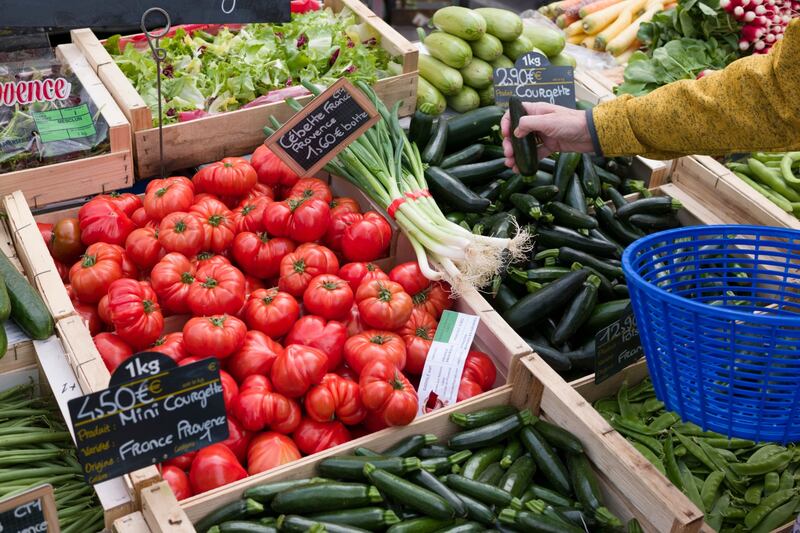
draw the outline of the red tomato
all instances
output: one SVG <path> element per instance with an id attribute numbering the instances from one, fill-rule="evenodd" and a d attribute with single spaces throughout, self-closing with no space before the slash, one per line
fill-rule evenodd
<path id="1" fill-rule="evenodd" d="M 424 276 L 417 261 L 409 261 L 395 266 L 389 273 L 389 278 L 394 282 L 400 284 L 407 293 L 413 296 L 427 288 L 431 285 L 431 281 Z"/>
<path id="2" fill-rule="evenodd" d="M 177 363 L 188 356 L 185 346 L 182 332 L 173 332 L 160 337 L 156 340 L 151 349 L 153 351 L 161 353 L 168 356 Z"/>
<path id="3" fill-rule="evenodd" d="M 52 228 L 50 239 L 46 241 L 54 259 L 67 263 L 71 263 L 78 259 L 85 250 L 81 237 L 80 221 L 76 218 L 66 218 L 58 221 Z"/>
<path id="4" fill-rule="evenodd" d="M 235 234 L 235 224 L 233 214 L 222 202 L 213 198 L 205 198 L 194 204 L 190 209 L 190 212 L 198 216 L 202 223 L 204 231 L 204 238 L 202 249 L 213 251 L 219 253 L 224 251 L 232 244 Z"/>
<path id="5" fill-rule="evenodd" d="M 161 221 L 159 226 L 158 237 L 159 242 L 167 252 L 178 252 L 188 257 L 197 254 L 203 247 L 205 236 L 205 230 L 199 217 L 190 213 L 178 211 L 167 214 Z"/>
<path id="6" fill-rule="evenodd" d="M 123 340 L 113 333 L 99 333 L 93 337 L 94 343 L 105 365 L 109 372 L 113 372 L 117 366 L 129 358 L 133 353 L 133 349 Z"/>
<path id="7" fill-rule="evenodd" d="M 493 387 L 496 380 L 497 374 L 495 365 L 492 360 L 487 354 L 472 349 L 468 354 L 462 374 L 462 378 L 467 378 L 477 383 L 484 391 L 489 390 Z"/>
<path id="8" fill-rule="evenodd" d="M 366 408 L 380 413 L 387 425 L 392 426 L 398 426 L 407 425 L 413 421 L 418 409 L 418 399 L 416 391 L 406 377 L 391 361 L 379 358 L 368 363 L 361 372 L 359 384 L 361 388 L 362 400 Z"/>
<path id="9" fill-rule="evenodd" d="M 232 409 L 233 402 L 239 394 L 239 390 L 238 385 L 234 378 L 230 374 L 223 370 L 220 370 L 220 379 L 223 390 L 223 398 L 226 412 Z"/>
<path id="10" fill-rule="evenodd" d="M 138 280 L 139 278 L 139 272 L 138 268 L 133 261 L 132 261 L 123 247 L 115 244 L 110 244 L 106 246 L 111 246 L 119 252 L 121 257 L 121 266 L 123 274 L 123 277 Z"/>
<path id="11" fill-rule="evenodd" d="M 307 393 L 304 400 L 306 413 L 311 419 L 321 422 L 331 421 L 335 418 L 348 425 L 360 424 L 366 416 L 367 412 L 361 400 L 359 386 L 357 382 L 346 379 L 335 373 L 330 373 L 325 375 L 319 385 L 312 387 Z"/>
<path id="12" fill-rule="evenodd" d="M 197 268 L 205 265 L 214 264 L 223 264 L 228 265 L 232 264 L 230 260 L 223 255 L 209 251 L 203 251 L 191 258 L 192 264 Z"/>
<path id="13" fill-rule="evenodd" d="M 358 306 L 361 319 L 365 324 L 377 329 L 395 330 L 403 326 L 409 319 L 413 306 L 412 298 L 403 289 L 401 285 L 391 281 L 383 281 L 379 280 L 361 284 L 356 292 L 355 299 Z"/>
<path id="14" fill-rule="evenodd" d="M 349 366 L 360 375 L 366 364 L 376 359 L 385 359 L 390 361 L 401 370 L 406 366 L 406 349 L 404 341 L 398 334 L 386 331 L 368 330 L 347 339 L 344 348 L 344 358 Z"/>
<path id="15" fill-rule="evenodd" d="M 189 320 L 183 328 L 184 343 L 189 354 L 199 356 L 213 356 L 223 359 L 234 353 L 243 343 L 246 332 L 246 325 L 236 317 L 227 315 L 212 315 L 214 316 L 196 317 Z"/>
<path id="16" fill-rule="evenodd" d="M 288 254 L 281 259 L 280 270 L 279 288 L 297 298 L 301 297 L 305 291 L 311 279 L 320 274 L 334 274 L 339 268 L 338 261 L 330 250 L 322 246 L 312 245 L 305 247 L 301 246 L 292 253 Z"/>
<path id="17" fill-rule="evenodd" d="M 233 217 L 236 234 L 247 231 L 256 233 L 264 231 L 263 214 L 266 205 L 272 201 L 271 198 L 264 196 L 252 198 L 245 198 L 233 212 Z"/>
<path id="18" fill-rule="evenodd" d="M 123 211 L 129 217 L 138 209 L 143 207 L 143 204 L 141 200 L 136 194 L 130 193 L 120 193 L 115 191 L 108 194 L 100 195 L 99 197 L 107 200 L 113 203 Z"/>
<path id="19" fill-rule="evenodd" d="M 151 221 L 146 212 L 144 207 L 140 207 L 131 214 L 130 218 L 134 224 L 138 227 L 144 227 Z"/>
<path id="20" fill-rule="evenodd" d="M 311 279 L 308 286 L 303 295 L 303 302 L 305 309 L 309 312 L 330 320 L 337 320 L 345 318 L 353 304 L 353 292 L 348 283 L 335 275 L 329 274 L 322 274 Z"/>
<path id="21" fill-rule="evenodd" d="M 296 460 L 301 458 L 300 452 L 292 439 L 279 433 L 271 432 L 267 432 L 259 435 L 253 439 L 247 453 L 248 474 L 253 475 L 270 470 L 279 466 Z"/>
<path id="22" fill-rule="evenodd" d="M 273 363 L 270 373 L 271 382 L 277 391 L 291 398 L 301 397 L 311 386 L 320 382 L 327 370 L 327 357 L 325 353 L 315 348 L 297 344 L 287 346 L 282 354 L 277 357 Z"/>
<path id="23" fill-rule="evenodd" d="M 151 283 L 163 308 L 167 311 L 178 314 L 184 314 L 189 312 L 188 297 L 189 290 L 195 280 L 195 268 L 185 256 L 179 253 L 169 253 L 162 258 L 153 268 L 151 272 Z"/>
<path id="24" fill-rule="evenodd" d="M 271 383 L 266 375 L 259 375 L 255 374 L 247 377 L 241 382 L 240 393 L 250 390 L 258 390 L 264 392 L 272 392 L 273 388 Z"/>
<path id="25" fill-rule="evenodd" d="M 213 444 L 198 451 L 192 463 L 189 476 L 192 489 L 195 495 L 245 478 L 248 474 L 228 447 L 222 444 Z"/>
<path id="26" fill-rule="evenodd" d="M 481 385 L 470 379 L 462 375 L 459 385 L 456 402 L 463 401 L 478 395 L 484 392 L 484 390 Z"/>
<path id="27" fill-rule="evenodd" d="M 349 197 L 336 197 L 328 203 L 331 210 L 331 217 L 338 216 L 340 213 L 347 212 L 361 213 L 360 207 L 357 201 Z"/>
<path id="28" fill-rule="evenodd" d="M 327 229 L 324 239 L 325 243 L 332 249 L 341 252 L 342 249 L 341 244 L 344 233 L 347 228 L 363 219 L 363 215 L 357 212 L 347 211 L 341 211 L 335 216 L 331 216 L 330 222 Z"/>
<path id="29" fill-rule="evenodd" d="M 48 223 L 37 222 L 37 226 L 47 247 L 52 256 L 53 226 L 55 225 Z"/>
<path id="30" fill-rule="evenodd" d="M 53 259 L 58 273 L 60 278 L 63 283 L 69 283 L 69 274 L 70 266 L 56 259 Z"/>
<path id="31" fill-rule="evenodd" d="M 215 194 L 219 196 L 245 196 L 257 182 L 257 173 L 247 160 L 237 157 L 227 157 L 218 162 L 207 165 L 197 172 L 192 179 L 197 192 L 205 192 Z"/>
<path id="32" fill-rule="evenodd" d="M 280 291 L 276 288 L 259 289 L 250 294 L 244 308 L 244 319 L 249 328 L 259 331 L 273 338 L 283 337 L 292 327 L 299 317 L 300 309 L 298 303 L 290 294 Z"/>
<path id="33" fill-rule="evenodd" d="M 232 417 L 228 417 L 227 421 L 228 423 L 229 437 L 221 443 L 226 446 L 232 451 L 241 464 L 245 464 L 247 457 L 247 451 L 251 440 L 253 436 L 250 432 L 246 430 Z"/>
<path id="34" fill-rule="evenodd" d="M 125 247 L 127 255 L 136 266 L 142 270 L 149 270 L 165 255 L 165 251 L 159 241 L 159 231 L 152 228 L 138 228 L 131 232 L 126 240 Z"/>
<path id="35" fill-rule="evenodd" d="M 344 256 L 348 261 L 371 261 L 384 256 L 388 250 L 392 234 L 391 226 L 382 216 L 375 212 L 368 212 L 363 215 L 363 220 L 353 223 L 344 230 L 341 239 L 341 249 Z"/>
<path id="36" fill-rule="evenodd" d="M 167 214 L 178 211 L 184 212 L 189 210 L 194 201 L 194 187 L 191 181 L 184 177 L 167 177 L 169 178 L 152 180 L 147 185 L 144 202 L 144 208 L 147 215 L 151 220 L 158 221 L 164 218 Z"/>
<path id="37" fill-rule="evenodd" d="M 194 315 L 200 316 L 216 314 L 237 314 L 241 309 L 245 300 L 245 282 L 243 274 L 235 266 L 217 263 L 198 267 L 195 276 L 196 280 L 189 288 L 187 299 L 189 308 Z"/>
<path id="38" fill-rule="evenodd" d="M 136 226 L 124 212 L 116 205 L 103 198 L 94 198 L 79 209 L 78 216 L 82 241 L 86 246 L 99 242 L 124 245 L 126 239 Z"/>
<path id="39" fill-rule="evenodd" d="M 350 337 L 355 335 L 361 333 L 369 328 L 361 322 L 357 304 L 351 307 L 350 315 L 346 322 L 347 336 Z"/>
<path id="40" fill-rule="evenodd" d="M 358 374 L 351 368 L 347 365 L 343 365 L 335 370 L 335 373 L 344 378 L 353 381 L 357 383 L 359 378 Z"/>
<path id="41" fill-rule="evenodd" d="M 293 434 L 293 438 L 296 445 L 304 454 L 311 455 L 345 443 L 351 440 L 351 435 L 347 428 L 339 421 L 319 422 L 305 417 Z"/>
<path id="42" fill-rule="evenodd" d="M 260 431 L 266 428 L 281 433 L 288 434 L 294 431 L 300 422 L 302 416 L 300 406 L 296 401 L 276 392 L 271 391 L 269 383 L 266 377 L 259 375 L 251 375 L 244 380 L 240 392 L 233 400 L 230 411 L 242 425 L 246 429 L 252 431 Z"/>
<path id="43" fill-rule="evenodd" d="M 344 265 L 339 269 L 338 276 L 348 282 L 354 294 L 362 282 L 369 282 L 377 280 L 388 280 L 389 276 L 377 265 L 373 263 L 359 262 L 352 262 Z"/>
<path id="44" fill-rule="evenodd" d="M 299 344 L 315 348 L 327 355 L 327 371 L 331 371 L 341 364 L 343 350 L 347 335 L 344 325 L 337 321 L 326 321 L 324 318 L 312 315 L 308 315 L 301 318 L 294 323 L 286 337 L 285 342 L 287 346 L 291 344 Z"/>
<path id="45" fill-rule="evenodd" d="M 245 275 L 245 297 L 248 298 L 253 292 L 262 289 L 266 288 L 262 280 L 253 276 Z"/>
<path id="46" fill-rule="evenodd" d="M 276 198 L 275 191 L 272 186 L 259 182 L 248 192 L 244 199 L 241 203 L 244 203 L 245 200 L 252 200 L 258 198 L 264 197 L 273 200 Z"/>
<path id="47" fill-rule="evenodd" d="M 189 479 L 185 472 L 176 466 L 164 465 L 161 470 L 161 476 L 168 484 L 178 501 L 191 497 L 193 494 L 190 486 Z"/>
<path id="48" fill-rule="evenodd" d="M 243 381 L 247 376 L 255 374 L 268 375 L 274 361 L 284 351 L 282 346 L 260 331 L 251 330 L 246 333 L 244 341 L 238 351 L 227 360 L 226 367 L 229 373 L 239 382 Z"/>
<path id="49" fill-rule="evenodd" d="M 289 199 L 279 202 L 273 202 L 267 205 L 264 211 L 264 224 L 266 229 L 271 235 L 290 238 L 297 242 L 310 242 L 317 241 L 325 235 L 330 221 L 330 209 L 326 202 L 312 197 L 305 199 Z"/>
<path id="50" fill-rule="evenodd" d="M 285 238 L 270 238 L 266 232 L 257 233 L 243 232 L 236 235 L 232 245 L 233 258 L 242 269 L 246 273 L 259 278 L 270 278 L 279 275 L 281 261 L 284 257 L 295 250 L 294 242 Z"/>
<path id="51" fill-rule="evenodd" d="M 427 312 L 419 308 L 415 308 L 406 324 L 399 332 L 406 344 L 407 353 L 406 364 L 404 371 L 410 374 L 417 375 L 421 375 L 424 368 L 425 362 L 433 340 L 437 326 L 436 320 Z"/>
<path id="52" fill-rule="evenodd" d="M 290 188 L 299 180 L 299 176 L 292 171 L 271 149 L 262 144 L 253 152 L 250 162 L 257 174 L 259 182 L 265 184 L 275 187 Z"/>
<path id="53" fill-rule="evenodd" d="M 97 304 L 97 309 L 98 315 L 101 320 L 105 325 L 110 326 L 112 325 L 110 314 L 108 307 L 108 296 L 106 293 Z"/>
<path id="54" fill-rule="evenodd" d="M 384 429 L 389 427 L 386 423 L 381 413 L 376 412 L 372 411 L 368 411 L 368 414 L 364 421 L 362 425 L 366 429 L 367 434 L 376 432 Z"/>
<path id="55" fill-rule="evenodd" d="M 91 335 L 93 336 L 103 331 L 104 327 L 104 324 L 99 315 L 96 307 L 90 304 L 76 303 L 72 303 L 75 309 L 84 324 L 88 328 Z"/>
<path id="56" fill-rule="evenodd" d="M 96 303 L 107 293 L 110 285 L 115 281 L 123 277 L 122 262 L 123 258 L 119 249 L 105 243 L 97 243 L 88 247 L 83 257 L 70 268 L 69 278 L 72 288 L 79 300 L 86 303 Z"/>
<path id="57" fill-rule="evenodd" d="M 333 199 L 331 191 L 327 184 L 321 180 L 316 178 L 302 178 L 296 182 L 286 195 L 287 198 L 303 199 L 312 198 L 320 199 L 326 203 L 330 203 Z"/>
<path id="58" fill-rule="evenodd" d="M 173 466 L 183 471 L 188 471 L 190 468 L 195 456 L 197 452 L 188 452 L 188 453 L 172 458 L 161 464 L 166 465 Z"/>
<path id="59" fill-rule="evenodd" d="M 444 310 L 451 308 L 453 303 L 450 297 L 450 290 L 446 284 L 437 281 L 430 284 L 429 287 L 413 295 L 414 306 L 422 308 L 432 315 L 438 320 L 441 316 Z"/>
<path id="60" fill-rule="evenodd" d="M 136 349 L 142 349 L 149 346 L 159 338 L 164 326 L 164 319 L 159 306 L 156 295 L 149 282 L 141 282 L 130 279 L 120 279 L 111 284 L 108 293 L 109 298 L 108 303 L 110 316 L 118 336 Z"/>

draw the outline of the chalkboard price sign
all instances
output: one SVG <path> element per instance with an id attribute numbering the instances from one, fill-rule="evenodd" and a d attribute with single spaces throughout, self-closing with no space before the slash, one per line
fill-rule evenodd
<path id="1" fill-rule="evenodd" d="M 379 120 L 378 112 L 366 96 L 343 77 L 318 96 L 266 140 L 265 144 L 299 176 L 313 176 L 351 142 Z"/>
<path id="2" fill-rule="evenodd" d="M 77 443 L 78 456 L 89 484 L 95 484 L 224 440 L 228 437 L 228 427 L 219 370 L 219 361 L 215 358 L 209 358 L 181 367 L 165 368 L 160 355 L 146 352 L 126 361 L 136 361 L 141 355 L 141 364 L 127 367 L 124 372 L 132 371 L 138 378 L 120 383 L 116 372 L 110 388 L 70 400 L 68 405 Z"/>
<path id="3" fill-rule="evenodd" d="M 506 106 L 511 96 L 515 95 L 525 102 L 544 102 L 572 108 L 576 107 L 574 81 L 574 69 L 570 66 L 557 66 L 551 65 L 547 57 L 539 52 L 530 52 L 517 59 L 513 68 L 498 68 L 494 70 L 495 103 Z"/>
<path id="4" fill-rule="evenodd" d="M 595 384 L 601 383 L 619 372 L 642 357 L 643 351 L 632 307 L 629 306 L 624 315 L 619 319 L 597 333 L 595 339 L 596 349 L 595 372 Z"/>
<path id="5" fill-rule="evenodd" d="M 12 497 L 0 501 L 0 533 L 59 533 L 60 531 L 53 489 L 50 484 L 44 484 Z"/>
<path id="6" fill-rule="evenodd" d="M 167 11 L 173 24 L 197 23 L 202 24 L 226 24 L 256 22 L 288 22 L 290 18 L 290 2 L 286 0 L 131 0 L 124 1 L 86 0 L 12 0 L 3 4 L 2 26 L 11 27 L 55 27 L 59 28 L 104 27 L 139 27 L 143 13 L 150 8 L 159 7 Z"/>

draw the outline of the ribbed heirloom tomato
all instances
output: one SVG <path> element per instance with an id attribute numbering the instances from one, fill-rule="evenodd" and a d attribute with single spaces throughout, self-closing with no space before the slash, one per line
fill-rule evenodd
<path id="1" fill-rule="evenodd" d="M 353 303 L 353 292 L 348 283 L 335 275 L 329 274 L 322 274 L 310 280 L 309 284 L 303 295 L 303 303 L 306 310 L 310 313 L 318 315 L 329 320 L 338 320 L 346 317 Z"/>
<path id="2" fill-rule="evenodd" d="M 273 151 L 264 145 L 261 145 L 253 152 L 250 163 L 256 170 L 259 182 L 268 185 L 288 190 L 299 180 L 299 176 L 292 171 Z"/>
<path id="3" fill-rule="evenodd" d="M 254 475 L 301 458 L 300 452 L 292 439 L 279 433 L 271 432 L 266 432 L 255 437 L 251 443 L 247 454 L 248 466 L 248 471 L 250 475 Z"/>
<path id="4" fill-rule="evenodd" d="M 97 309 L 94 305 L 90 304 L 77 303 L 73 302 L 73 306 L 83 322 L 89 330 L 91 335 L 95 335 L 104 329 L 104 324 L 100 317 Z"/>
<path id="5" fill-rule="evenodd" d="M 347 228 L 363 219 L 363 215 L 357 212 L 347 211 L 341 211 L 336 215 L 331 217 L 326 233 L 324 237 L 324 242 L 332 249 L 341 252 L 342 248 L 341 244 L 344 233 Z"/>
<path id="6" fill-rule="evenodd" d="M 167 215 L 160 221 L 158 235 L 159 241 L 167 252 L 177 252 L 189 257 L 195 255 L 201 250 L 204 243 L 205 233 L 202 222 L 196 215 L 178 210 Z"/>
<path id="7" fill-rule="evenodd" d="M 187 322 L 183 329 L 184 342 L 188 352 L 193 355 L 202 356 L 215 356 L 221 359 L 229 356 L 239 349 L 244 340 L 246 332 L 246 325 L 236 317 L 227 315 L 211 315 L 213 316 L 195 317 Z"/>
<path id="8" fill-rule="evenodd" d="M 399 284 L 391 281 L 376 280 L 368 283 L 362 283 L 356 292 L 355 299 L 358 306 L 361 319 L 365 324 L 377 329 L 394 330 L 403 326 L 409 319 L 413 306 L 412 299 Z"/>
<path id="9" fill-rule="evenodd" d="M 327 356 L 320 350 L 307 346 L 296 344 L 287 346 L 282 354 L 277 357 L 273 363 L 270 373 L 271 382 L 277 391 L 291 398 L 301 397 L 311 386 L 320 382 L 327 371 Z"/>
<path id="10" fill-rule="evenodd" d="M 484 391 L 492 388 L 496 380 L 496 368 L 492 360 L 487 354 L 472 349 L 468 354 L 462 374 L 462 378 L 467 378 L 477 383 Z"/>
<path id="11" fill-rule="evenodd" d="M 445 309 L 449 309 L 452 305 L 449 289 L 441 282 L 432 282 L 423 275 L 416 260 L 395 266 L 388 275 L 392 281 L 399 283 L 412 298 L 414 306 L 425 310 L 438 320 Z"/>
<path id="12" fill-rule="evenodd" d="M 280 393 L 272 391 L 271 385 L 266 377 L 262 375 L 251 375 L 244 380 L 239 394 L 233 399 L 230 411 L 242 425 L 246 429 L 252 431 L 260 431 L 266 428 L 281 433 L 288 434 L 294 431 L 300 422 L 302 416 L 300 406 L 295 400 L 291 399 Z"/>
<path id="13" fill-rule="evenodd" d="M 192 463 L 189 477 L 193 492 L 197 494 L 246 478 L 248 474 L 241 465 L 234 454 L 224 444 L 213 444 L 198 451 Z"/>
<path id="14" fill-rule="evenodd" d="M 321 317 L 313 315 L 307 315 L 295 321 L 285 339 L 285 345 L 296 344 L 308 346 L 321 350 L 328 358 L 327 370 L 331 371 L 341 364 L 344 345 L 347 338 L 346 328 L 340 321 L 327 321 Z"/>
<path id="15" fill-rule="evenodd" d="M 188 356 L 185 346 L 182 332 L 173 332 L 158 338 L 153 344 L 151 350 L 154 351 L 159 352 L 169 357 L 177 363 L 179 362 Z"/>
<path id="16" fill-rule="evenodd" d="M 242 427 L 240 423 L 234 418 L 229 416 L 227 421 L 229 436 L 222 443 L 230 449 L 243 465 L 247 458 L 247 451 L 250 443 L 254 435 Z"/>
<path id="17" fill-rule="evenodd" d="M 139 279 L 139 273 L 138 269 L 122 246 L 114 244 L 106 244 L 119 252 L 121 259 L 121 266 L 123 274 L 123 277 L 134 279 Z M 100 245 L 104 243 L 96 243 Z"/>
<path id="18" fill-rule="evenodd" d="M 289 191 L 286 197 L 291 198 L 302 199 L 313 198 L 321 200 L 329 204 L 333 199 L 331 191 L 327 184 L 321 180 L 316 178 L 300 178 Z"/>
<path id="19" fill-rule="evenodd" d="M 188 476 L 186 475 L 184 471 L 174 466 L 167 465 L 162 466 L 161 473 L 163 479 L 167 482 L 175 497 L 179 501 L 192 496 L 192 492 Z"/>
<path id="20" fill-rule="evenodd" d="M 108 194 L 100 195 L 99 198 L 103 198 L 119 207 L 129 218 L 135 211 L 143 206 L 141 199 L 136 194 L 130 193 L 120 193 L 115 191 Z"/>
<path id="21" fill-rule="evenodd" d="M 279 288 L 297 298 L 301 297 L 305 291 L 311 279 L 321 274 L 333 274 L 339 269 L 339 263 L 332 251 L 323 246 L 312 244 L 306 244 L 299 247 L 293 252 L 287 255 L 281 260 L 280 269 Z"/>
<path id="22" fill-rule="evenodd" d="M 350 367 L 360 375 L 364 367 L 370 362 L 376 359 L 384 359 L 390 361 L 401 370 L 406 366 L 406 347 L 404 342 L 398 334 L 386 331 L 374 330 L 368 330 L 348 338 L 344 347 L 344 354 L 345 360 Z"/>
<path id="23" fill-rule="evenodd" d="M 262 196 L 261 197 L 251 198 L 245 198 L 233 212 L 233 218 L 236 232 L 239 233 L 247 231 L 256 233 L 264 230 L 263 217 L 263 213 L 266 205 L 272 201 L 270 197 Z"/>
<path id="24" fill-rule="evenodd" d="M 416 308 L 412 313 L 408 321 L 405 325 L 399 332 L 406 344 L 407 354 L 404 371 L 410 374 L 416 375 L 420 375 L 423 371 L 427 355 L 434 337 L 437 326 L 436 320 L 428 313 L 422 309 Z"/>
<path id="25" fill-rule="evenodd" d="M 97 197 L 82 206 L 78 213 L 81 239 L 85 246 L 100 242 L 124 246 L 126 238 L 137 227 L 130 219 L 118 206 L 104 198 Z"/>
<path id="26" fill-rule="evenodd" d="M 383 256 L 388 249 L 391 239 L 392 232 L 389 224 L 381 215 L 375 212 L 366 212 L 361 220 L 349 225 L 344 231 L 341 238 L 341 249 L 345 258 L 350 261 L 371 261 Z"/>
<path id="27" fill-rule="evenodd" d="M 363 421 L 367 414 L 361 399 L 359 384 L 334 373 L 329 373 L 324 376 L 320 384 L 312 387 L 307 393 L 304 400 L 306 413 L 312 419 L 321 422 L 331 421 L 335 418 L 348 425 L 355 425 Z"/>
<path id="28" fill-rule="evenodd" d="M 275 360 L 283 351 L 283 347 L 262 332 L 255 330 L 249 330 L 246 334 L 243 342 L 239 349 L 228 359 L 226 369 L 239 382 L 251 375 L 268 375 Z"/>
<path id="29" fill-rule="evenodd" d="M 281 261 L 286 255 L 294 251 L 296 247 L 292 240 L 280 237 L 270 238 L 266 232 L 255 233 L 249 232 L 242 232 L 235 236 L 232 246 L 232 254 L 235 261 L 242 269 L 246 273 L 259 278 L 272 278 L 279 274 Z"/>
<path id="30" fill-rule="evenodd" d="M 338 276 L 348 282 L 354 294 L 362 282 L 369 282 L 377 280 L 389 280 L 388 275 L 376 264 L 369 262 L 353 262 L 343 265 L 338 272 Z"/>
<path id="31" fill-rule="evenodd" d="M 220 196 L 243 196 L 257 183 L 257 175 L 255 170 L 246 159 L 236 157 L 229 157 L 206 166 L 197 172 L 192 179 L 197 192 L 211 193 Z"/>
<path id="32" fill-rule="evenodd" d="M 198 201 L 190 208 L 189 212 L 195 214 L 200 218 L 204 232 L 204 237 L 202 249 L 220 253 L 226 250 L 234 240 L 235 234 L 235 224 L 233 214 L 227 206 L 220 201 L 212 197 L 207 197 Z"/>
<path id="33" fill-rule="evenodd" d="M 99 333 L 93 337 L 93 341 L 107 369 L 112 373 L 117 367 L 117 366 L 129 358 L 133 353 L 133 349 L 123 340 L 113 333 Z"/>
<path id="34" fill-rule="evenodd" d="M 156 294 L 149 282 L 141 282 L 130 279 L 120 279 L 111 284 L 108 291 L 108 297 L 109 313 L 117 335 L 133 347 L 139 349 L 148 347 L 158 339 L 164 327 L 164 319 L 159 306 Z"/>
<path id="35" fill-rule="evenodd" d="M 96 303 L 107 293 L 110 285 L 115 281 L 123 277 L 122 262 L 123 258 L 119 249 L 104 243 L 96 243 L 88 247 L 85 254 L 71 267 L 69 275 L 70 285 L 80 301 L 88 303 Z"/>
<path id="36" fill-rule="evenodd" d="M 177 176 L 153 180 L 148 183 L 145 194 L 144 208 L 147 215 L 151 220 L 159 221 L 170 213 L 180 211 L 184 212 L 189 210 L 194 201 L 194 187 L 191 181 L 184 177 Z"/>
<path id="37" fill-rule="evenodd" d="M 330 222 L 330 209 L 325 201 L 312 197 L 311 198 L 297 199 L 292 198 L 279 202 L 273 202 L 267 205 L 264 212 L 264 224 L 267 230 L 271 235 L 290 238 L 295 241 L 303 243 L 316 241 L 324 236 Z"/>
<path id="38" fill-rule="evenodd" d="M 187 257 L 179 253 L 169 253 L 162 258 L 153 268 L 151 272 L 151 283 L 163 308 L 167 311 L 178 314 L 189 313 L 188 296 L 189 290 L 195 280 L 195 268 Z"/>
<path id="39" fill-rule="evenodd" d="M 142 270 L 150 270 L 166 253 L 160 242 L 158 237 L 159 233 L 157 229 L 151 228 L 138 228 L 129 234 L 125 244 L 125 249 L 128 256 L 137 267 Z"/>
<path id="40" fill-rule="evenodd" d="M 314 454 L 350 441 L 351 437 L 350 433 L 346 427 L 340 421 L 319 422 L 305 417 L 293 434 L 294 441 L 298 448 L 304 453 L 308 455 Z"/>
<path id="41" fill-rule="evenodd" d="M 223 389 L 223 398 L 226 411 L 227 412 L 231 410 L 234 399 L 239 395 L 239 388 L 237 382 L 230 374 L 223 370 L 220 370 L 220 379 Z M 178 364 L 182 365 L 192 357 L 187 357 Z"/>
<path id="42" fill-rule="evenodd" d="M 330 214 L 332 218 L 343 212 L 349 212 L 360 213 L 361 211 L 360 207 L 357 201 L 349 197 L 336 197 L 329 202 Z"/>
<path id="43" fill-rule="evenodd" d="M 280 291 L 276 288 L 256 290 L 250 294 L 244 308 L 244 319 L 249 328 L 257 330 L 273 338 L 283 337 L 292 327 L 299 317 L 300 311 L 298 303 L 290 294 Z"/>
<path id="44" fill-rule="evenodd" d="M 218 314 L 237 314 L 241 309 L 245 300 L 245 282 L 243 274 L 235 267 L 229 264 L 216 262 L 198 268 L 195 275 L 195 283 L 190 286 L 187 298 L 189 308 L 194 315 L 200 316 Z"/>
<path id="45" fill-rule="evenodd" d="M 390 426 L 407 425 L 414 420 L 418 407 L 418 397 L 416 391 L 406 377 L 391 361 L 384 359 L 375 359 L 366 365 L 361 372 L 359 383 L 362 395 L 362 400 L 366 408 L 379 413 L 385 423 Z"/>
<path id="46" fill-rule="evenodd" d="M 417 261 L 410 261 L 395 266 L 389 273 L 389 278 L 396 283 L 399 283 L 408 294 L 412 296 L 427 288 L 432 283 L 422 273 Z"/>

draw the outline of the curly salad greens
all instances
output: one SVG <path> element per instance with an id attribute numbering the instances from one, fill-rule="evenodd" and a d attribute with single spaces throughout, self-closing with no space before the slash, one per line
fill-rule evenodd
<path id="1" fill-rule="evenodd" d="M 160 41 L 167 54 L 162 80 L 164 124 L 185 121 L 211 114 L 236 110 L 307 93 L 300 82 L 328 85 L 342 77 L 371 84 L 378 79 L 389 75 L 390 57 L 380 46 L 379 37 L 367 24 L 358 24 L 358 20 L 347 8 L 338 14 L 327 9 L 301 14 L 293 14 L 291 22 L 280 24 L 251 24 L 236 28 L 221 28 L 215 35 L 199 30 L 189 33 L 183 28 L 178 28 L 174 35 Z M 106 40 L 106 47 L 153 112 L 154 124 L 158 124 L 157 117 L 156 66 L 149 49 L 144 43 L 123 42 L 119 35 Z"/>

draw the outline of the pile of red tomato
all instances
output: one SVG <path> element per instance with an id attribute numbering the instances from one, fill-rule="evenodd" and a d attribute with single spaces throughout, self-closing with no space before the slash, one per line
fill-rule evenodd
<path id="1" fill-rule="evenodd" d="M 313 178 L 300 179 L 264 146 L 255 152 L 251 161 L 231 157 L 199 170 L 192 179 L 172 177 L 150 181 L 143 200 L 131 193 L 98 196 L 81 207 L 77 217 L 39 226 L 76 306 L 90 330 L 99 353 L 110 371 L 137 351 L 159 350 L 182 365 L 210 356 L 219 357 L 230 436 L 226 441 L 168 461 L 162 469 L 179 500 L 275 467 L 382 428 L 410 423 L 417 413 L 418 399 L 413 382 L 419 379 L 441 314 L 451 304 L 448 287 L 424 278 L 416 262 L 399 264 L 388 273 L 372 262 L 387 254 L 393 230 L 378 212 L 362 212 L 353 198 L 334 197 L 326 182 Z M 464 368 L 458 400 L 466 399 L 492 387 L 496 378 L 495 366 L 486 354 L 472 351 Z M 165 333 L 165 316 L 184 315 L 175 321 L 180 331 Z"/>

